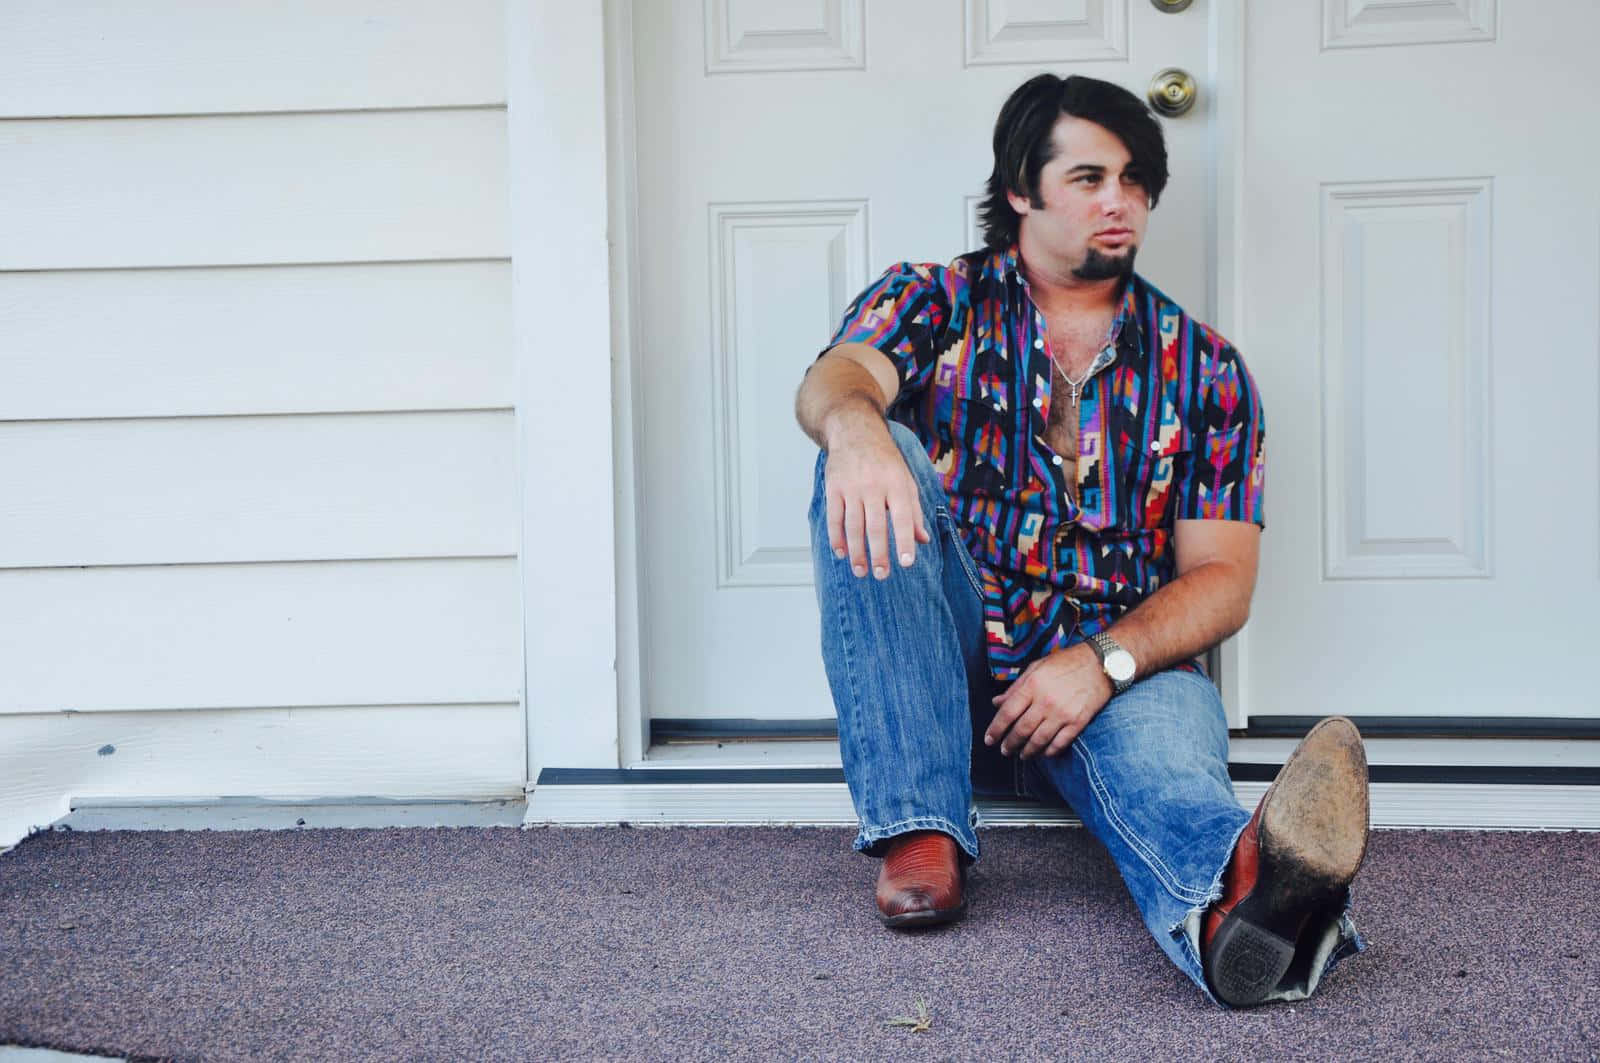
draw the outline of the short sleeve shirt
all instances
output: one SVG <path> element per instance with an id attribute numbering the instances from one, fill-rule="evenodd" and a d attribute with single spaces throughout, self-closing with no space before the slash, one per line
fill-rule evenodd
<path id="1" fill-rule="evenodd" d="M 1175 576 L 1174 521 L 1206 518 L 1264 523 L 1265 423 L 1255 383 L 1234 347 L 1136 273 L 1125 283 L 1116 319 L 1078 403 L 1078 461 L 1064 462 L 1045 440 L 1051 405 L 1069 396 L 1054 393 L 1045 321 L 1033 303 L 1015 249 L 969 253 L 945 265 L 903 263 L 889 269 L 851 303 L 829 345 L 864 342 L 891 358 L 902 386 L 887 415 L 915 431 L 940 475 L 962 538 L 980 573 L 990 671 L 997 680 L 1012 680 L 1032 661 L 1105 629 Z M 1196 660 L 1177 667 L 1202 672 Z"/>

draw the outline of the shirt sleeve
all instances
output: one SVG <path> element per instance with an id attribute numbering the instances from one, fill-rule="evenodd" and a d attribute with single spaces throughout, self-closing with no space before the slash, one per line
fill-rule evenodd
<path id="1" fill-rule="evenodd" d="M 899 375 L 901 393 L 925 388 L 935 363 L 937 341 L 949 320 L 949 301 L 940 278 L 943 267 L 923 264 L 901 263 L 886 271 L 849 305 L 836 332 L 818 357 L 833 347 L 846 342 L 864 343 L 884 353 L 893 363 Z"/>
<path id="2" fill-rule="evenodd" d="M 1214 519 L 1252 522 L 1264 528 L 1265 420 L 1255 382 L 1235 348 L 1220 340 L 1201 356 L 1201 386 L 1190 460 L 1179 484 L 1176 519 Z"/>

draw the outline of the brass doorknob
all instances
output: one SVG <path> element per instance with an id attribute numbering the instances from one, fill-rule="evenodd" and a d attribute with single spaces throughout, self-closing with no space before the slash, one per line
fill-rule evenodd
<path id="1" fill-rule="evenodd" d="M 1169 117 L 1175 117 L 1185 114 L 1195 105 L 1197 94 L 1197 86 L 1192 76 L 1180 68 L 1168 68 L 1157 73 L 1150 83 L 1147 98 L 1150 105 L 1157 113 Z"/>
<path id="2" fill-rule="evenodd" d="M 1193 0 L 1152 0 L 1152 4 L 1156 9 L 1165 13 L 1177 13 L 1186 10 L 1191 4 Z"/>

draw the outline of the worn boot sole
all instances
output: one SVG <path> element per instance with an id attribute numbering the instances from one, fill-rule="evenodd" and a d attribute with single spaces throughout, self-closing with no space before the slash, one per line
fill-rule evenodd
<path id="1" fill-rule="evenodd" d="M 1234 1007 L 1260 1004 L 1277 985 L 1293 961 L 1298 937 L 1313 914 L 1341 910 L 1346 892 L 1363 859 L 1367 843 L 1369 816 L 1367 763 L 1358 731 L 1346 717 L 1331 717 L 1318 723 L 1291 756 L 1264 798 L 1259 829 L 1259 871 L 1254 888 L 1223 919 L 1207 953 L 1207 975 L 1218 997 Z"/>
<path id="2" fill-rule="evenodd" d="M 965 916 L 967 909 L 967 902 L 965 897 L 957 907 L 942 909 L 928 909 L 891 916 L 879 916 L 885 926 L 896 929 L 918 929 L 940 925 L 957 921 Z"/>

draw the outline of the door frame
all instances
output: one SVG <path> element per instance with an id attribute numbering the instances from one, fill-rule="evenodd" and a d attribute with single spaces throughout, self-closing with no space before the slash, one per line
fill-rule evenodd
<path id="1" fill-rule="evenodd" d="M 649 720 L 644 712 L 638 502 L 636 321 L 638 278 L 632 11 L 628 0 L 605 0 L 600 7 L 512 0 L 507 9 L 508 107 L 519 462 L 523 490 L 521 572 L 524 626 L 524 686 L 529 790 L 543 766 L 617 768 L 643 762 L 648 750 Z M 1214 107 L 1208 188 L 1211 272 L 1204 318 L 1247 352 L 1236 251 L 1242 226 L 1245 2 L 1207 4 L 1209 78 L 1201 77 L 1202 100 Z M 1232 727 L 1243 727 L 1249 716 L 1242 675 L 1248 652 L 1248 628 L 1221 647 L 1219 684 Z M 587 351 L 589 359 L 563 359 L 564 392 L 603 398 L 611 418 L 583 417 L 595 404 L 572 404 L 542 385 L 553 351 Z M 596 321 L 609 323 L 608 359 L 599 358 Z M 530 462 L 541 447 L 560 446 L 561 463 Z M 549 520 L 547 499 L 561 499 L 561 520 Z M 550 247 L 563 248 L 560 265 L 548 260 Z"/>

